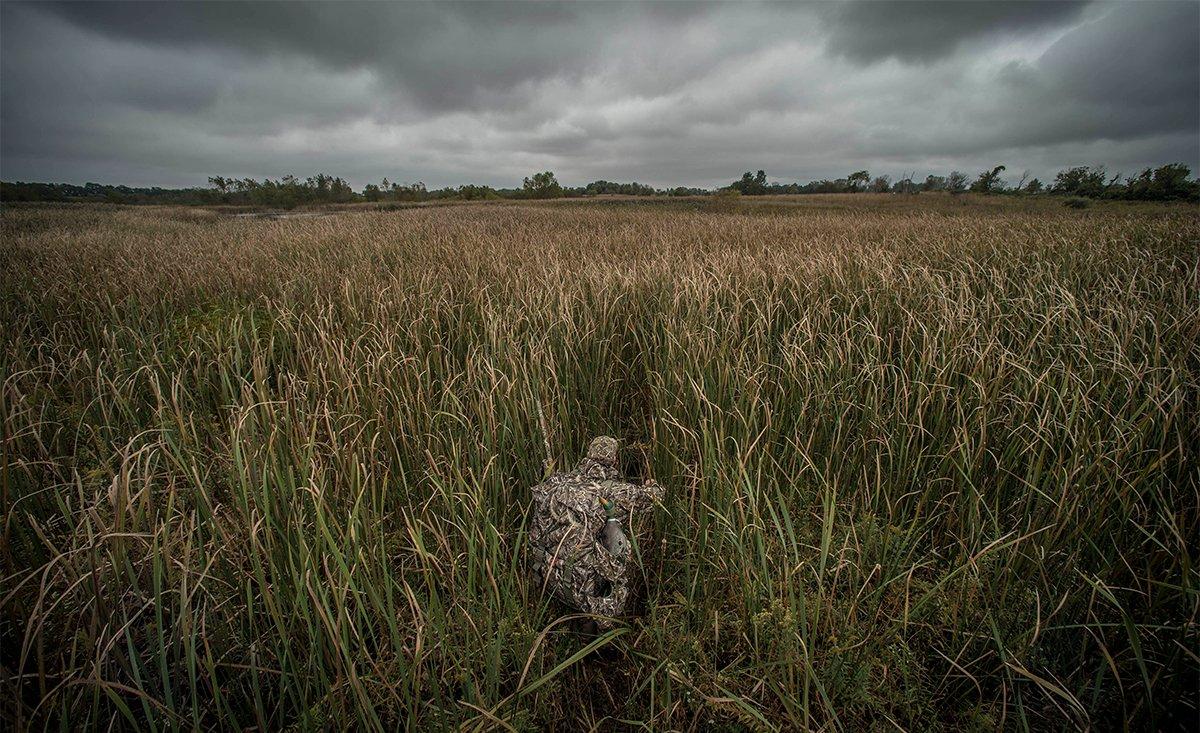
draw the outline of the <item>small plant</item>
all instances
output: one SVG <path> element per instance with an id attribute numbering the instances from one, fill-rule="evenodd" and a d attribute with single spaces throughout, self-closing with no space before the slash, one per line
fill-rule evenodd
<path id="1" fill-rule="evenodd" d="M 1091 205 L 1091 201 L 1087 198 L 1077 197 L 1069 197 L 1063 201 L 1063 206 L 1074 209 L 1083 209 L 1087 208 Z"/>

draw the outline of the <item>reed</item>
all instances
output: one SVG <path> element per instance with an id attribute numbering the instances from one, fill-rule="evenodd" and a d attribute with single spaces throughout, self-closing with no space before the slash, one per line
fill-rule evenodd
<path id="1" fill-rule="evenodd" d="M 1020 729 L 1185 727 L 1197 719 L 1200 475 L 1195 455 L 1200 363 L 1200 217 L 1195 207 L 1099 205 L 1085 211 L 927 196 L 900 203 L 831 197 L 727 207 L 520 204 L 341 213 L 297 220 L 234 220 L 215 210 L 110 207 L 6 208 L 0 215 L 0 287 L 3 552 L 0 615 L 3 715 L 18 728 L 589 729 Z M 643 547 L 646 591 L 640 614 L 602 636 L 587 636 L 524 575 L 521 549 L 529 492 L 548 468 L 569 466 L 594 434 L 622 436 L 628 473 L 654 477 L 667 488 L 654 547 Z"/>

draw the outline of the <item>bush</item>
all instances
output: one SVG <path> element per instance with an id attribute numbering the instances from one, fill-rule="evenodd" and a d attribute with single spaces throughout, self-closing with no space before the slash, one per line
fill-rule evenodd
<path id="1" fill-rule="evenodd" d="M 1086 208 L 1090 205 L 1090 201 L 1086 198 L 1078 197 L 1071 197 L 1063 200 L 1063 205 L 1069 208 L 1078 209 L 1082 209 Z"/>

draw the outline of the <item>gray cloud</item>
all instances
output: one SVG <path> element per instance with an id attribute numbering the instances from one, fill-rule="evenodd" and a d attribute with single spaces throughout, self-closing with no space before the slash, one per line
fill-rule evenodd
<path id="1" fill-rule="evenodd" d="M 665 29 L 711 13 L 713 6 L 692 4 L 606 5 L 571 3 L 384 3 L 351 1 L 332 3 L 300 3 L 250 2 L 215 5 L 204 3 L 89 2 L 49 3 L 42 9 L 78 27 L 118 40 L 192 51 L 221 49 L 244 56 L 302 58 L 321 66 L 340 71 L 367 68 L 411 96 L 427 110 L 494 107 L 515 93 L 520 103 L 522 88 L 553 77 L 577 78 L 584 69 L 594 64 L 615 29 L 623 33 L 642 25 Z"/>
<path id="2" fill-rule="evenodd" d="M 1087 0 L 1064 0 L 1041 2 L 1025 0 L 991 0 L 984 2 L 947 2 L 943 0 L 895 0 L 888 2 L 865 0 L 849 0 L 829 7 L 830 47 L 834 52 L 856 60 L 872 62 L 892 58 L 908 61 L 928 62 L 948 56 L 965 44 L 999 36 L 1017 36 L 1063 26 L 1076 19 L 1088 4 Z"/>
<path id="3" fill-rule="evenodd" d="M 0 175 L 5 179 L 100 180 L 136 184 L 197 185 L 213 174 L 260 177 L 329 170 L 360 184 L 383 177 L 441 185 L 471 181 L 511 186 L 533 170 L 551 168 L 568 184 L 601 178 L 713 186 L 750 169 L 765 168 L 774 180 L 833 177 L 862 166 L 883 174 L 983 168 L 999 162 L 1043 176 L 1066 164 L 1105 163 L 1125 169 L 1179 160 L 1195 167 L 1200 161 L 1200 3 L 846 4 L 837 5 L 536 3 L 496 4 L 265 4 L 137 3 L 25 4 L 0 4 Z"/>

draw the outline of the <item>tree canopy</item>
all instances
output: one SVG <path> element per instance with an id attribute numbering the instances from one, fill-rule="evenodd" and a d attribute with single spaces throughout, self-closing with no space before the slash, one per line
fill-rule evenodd
<path id="1" fill-rule="evenodd" d="M 550 171 L 544 171 L 525 178 L 522 189 L 528 198 L 555 198 L 563 195 L 563 190 L 556 178 L 554 173 Z"/>

